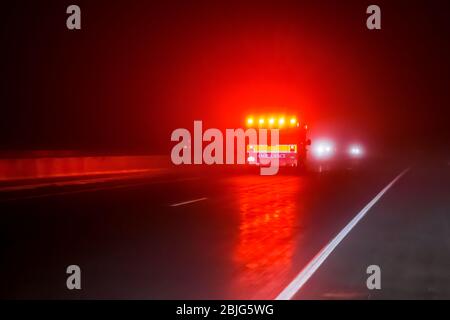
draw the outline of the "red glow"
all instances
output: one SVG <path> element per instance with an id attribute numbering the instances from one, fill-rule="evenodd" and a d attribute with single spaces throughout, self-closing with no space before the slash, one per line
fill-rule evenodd
<path id="1" fill-rule="evenodd" d="M 46 178 L 108 174 L 125 173 L 141 172 L 169 166 L 169 162 L 167 158 L 162 156 L 111 156 L 107 157 L 56 157 L 13 159 L 0 159 L 0 181 L 7 180 Z"/>
<path id="2" fill-rule="evenodd" d="M 284 188 L 277 194 L 272 193 L 271 184 L 262 177 L 243 177 L 233 179 L 233 184 L 238 196 L 240 217 L 239 240 L 235 249 L 234 258 L 237 267 L 240 271 L 238 279 L 233 285 L 233 296 L 240 296 L 247 292 L 257 293 L 252 298 L 266 299 L 275 296 L 281 288 L 290 270 L 294 249 L 294 227 L 298 209 L 296 203 L 300 181 L 299 177 L 278 177 L 274 179 L 283 179 Z"/>

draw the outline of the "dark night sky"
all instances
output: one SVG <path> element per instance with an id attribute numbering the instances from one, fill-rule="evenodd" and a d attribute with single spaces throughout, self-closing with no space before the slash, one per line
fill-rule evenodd
<path id="1" fill-rule="evenodd" d="M 365 28 L 366 11 L 369 1 L 271 1 L 75 1 L 82 8 L 82 31 L 68 31 L 65 25 L 67 1 L 29 1 L 17 0 L 1 6 L 1 88 L 0 149 L 70 149 L 162 152 L 170 146 L 170 132 L 177 127 L 191 127 L 194 119 L 204 120 L 207 127 L 237 127 L 248 113 L 269 110 L 293 112 L 308 120 L 310 126 L 344 128 L 348 136 L 364 138 L 374 145 L 405 148 L 424 147 L 449 147 L 450 133 L 449 56 L 449 1 L 376 1 L 382 10 L 382 31 L 370 31 Z"/>

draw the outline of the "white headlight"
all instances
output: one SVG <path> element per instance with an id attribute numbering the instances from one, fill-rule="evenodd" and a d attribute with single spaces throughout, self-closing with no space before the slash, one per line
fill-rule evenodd
<path id="1" fill-rule="evenodd" d="M 348 150 L 349 154 L 354 157 L 359 157 L 363 155 L 363 150 L 361 146 L 357 145 L 352 145 Z"/>
<path id="2" fill-rule="evenodd" d="M 314 155 L 318 158 L 326 158 L 332 156 L 334 150 L 333 143 L 329 141 L 319 141 L 313 146 L 312 150 Z"/>

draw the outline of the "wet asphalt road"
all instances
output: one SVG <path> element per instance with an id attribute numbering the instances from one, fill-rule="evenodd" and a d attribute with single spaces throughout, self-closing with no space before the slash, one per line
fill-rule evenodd
<path id="1" fill-rule="evenodd" d="M 309 173 L 305 175 L 286 172 L 270 177 L 259 176 L 254 172 L 222 172 L 212 169 L 173 173 L 151 178 L 35 190 L 0 194 L 1 223 L 0 228 L 2 284 L 0 290 L 0 298 L 61 299 L 97 298 L 154 299 L 274 299 L 348 223 L 353 217 L 405 168 L 412 167 L 367 213 L 334 250 L 293 298 L 306 299 L 450 298 L 450 166 L 446 157 L 437 157 L 430 160 L 412 162 L 408 159 L 396 161 L 377 161 L 357 166 L 348 165 L 330 171 Z M 66 290 L 66 267 L 72 264 L 80 265 L 82 272 L 82 291 Z M 373 264 L 381 267 L 381 290 L 368 290 L 366 286 L 366 267 Z"/>

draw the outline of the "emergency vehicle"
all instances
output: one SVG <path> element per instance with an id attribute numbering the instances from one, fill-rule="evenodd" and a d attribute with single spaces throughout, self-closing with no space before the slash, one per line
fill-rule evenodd
<path id="1" fill-rule="evenodd" d="M 246 148 L 247 160 L 247 164 L 259 166 L 262 163 L 267 163 L 270 158 L 279 158 L 279 167 L 293 167 L 304 168 L 307 155 L 307 147 L 312 143 L 307 137 L 308 125 L 299 121 L 296 116 L 249 116 L 246 120 L 246 124 L 247 128 L 264 129 L 279 129 L 279 145 L 273 145 L 247 144 Z"/>

